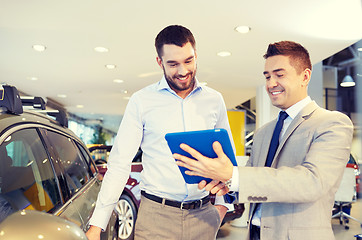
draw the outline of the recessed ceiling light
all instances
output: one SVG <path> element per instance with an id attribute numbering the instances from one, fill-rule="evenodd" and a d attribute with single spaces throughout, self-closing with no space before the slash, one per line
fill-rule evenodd
<path id="1" fill-rule="evenodd" d="M 126 94 L 129 92 L 127 90 L 123 90 L 123 93 Z"/>
<path id="2" fill-rule="evenodd" d="M 158 72 L 151 72 L 139 74 L 138 77 L 143 78 L 153 76 L 160 75 L 164 72 L 160 71 L 156 71 Z"/>
<path id="3" fill-rule="evenodd" d="M 97 52 L 104 53 L 109 51 L 110 50 L 104 47 L 96 47 L 93 49 Z"/>
<path id="4" fill-rule="evenodd" d="M 35 50 L 40 52 L 45 51 L 46 47 L 43 45 L 35 44 L 37 45 L 33 45 L 32 48 Z"/>
<path id="5" fill-rule="evenodd" d="M 121 79 L 114 79 L 113 82 L 118 83 L 123 83 L 125 81 Z"/>
<path id="6" fill-rule="evenodd" d="M 77 108 L 84 108 L 84 105 L 76 105 Z"/>
<path id="7" fill-rule="evenodd" d="M 226 57 L 231 56 L 231 53 L 227 51 L 220 51 L 222 52 L 218 52 L 217 55 L 221 57 Z"/>
<path id="8" fill-rule="evenodd" d="M 234 30 L 240 33 L 247 33 L 252 29 L 248 26 L 237 26 Z"/>
<path id="9" fill-rule="evenodd" d="M 112 64 L 107 64 L 104 66 L 108 69 L 115 69 L 116 67 L 116 65 Z"/>
<path id="10" fill-rule="evenodd" d="M 38 78 L 36 77 L 27 77 L 27 79 L 34 81 L 38 80 Z"/>
<path id="11" fill-rule="evenodd" d="M 57 96 L 61 98 L 66 98 L 68 96 L 64 94 L 58 94 Z"/>

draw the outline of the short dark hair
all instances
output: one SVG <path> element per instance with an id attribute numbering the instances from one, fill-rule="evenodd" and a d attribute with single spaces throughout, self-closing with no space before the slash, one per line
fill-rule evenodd
<path id="1" fill-rule="evenodd" d="M 185 27 L 178 25 L 170 25 L 165 28 L 160 32 L 159 33 L 155 39 L 155 45 L 157 53 L 160 58 L 163 54 L 163 45 L 168 44 L 172 44 L 176 45 L 180 47 L 184 46 L 186 43 L 190 42 L 194 50 L 196 45 L 194 37 L 190 30 Z"/>
<path id="2" fill-rule="evenodd" d="M 307 50 L 300 44 L 292 41 L 279 41 L 281 42 L 276 42 L 272 44 L 269 44 L 267 51 L 263 57 L 266 59 L 272 56 L 281 55 L 287 56 L 290 57 L 290 63 L 296 70 L 298 74 L 299 74 L 307 68 L 311 69 L 312 71 L 312 67 L 309 54 Z"/>

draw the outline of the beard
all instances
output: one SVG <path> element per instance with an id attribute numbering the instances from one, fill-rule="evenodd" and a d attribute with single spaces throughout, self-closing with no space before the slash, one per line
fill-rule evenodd
<path id="1" fill-rule="evenodd" d="M 167 82 L 171 89 L 172 89 L 176 92 L 188 90 L 193 88 L 195 84 L 196 81 L 195 78 L 197 68 L 195 71 L 191 71 L 185 75 L 184 76 L 180 75 L 176 75 L 172 76 L 166 74 L 165 68 L 163 66 L 163 70 L 165 78 Z M 190 81 L 189 81 L 185 83 L 179 83 L 177 79 L 175 78 L 182 77 L 187 77 L 185 76 L 190 76 Z"/>

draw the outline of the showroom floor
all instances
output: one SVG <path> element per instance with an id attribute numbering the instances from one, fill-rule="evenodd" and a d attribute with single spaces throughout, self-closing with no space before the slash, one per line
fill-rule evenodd
<path id="1" fill-rule="evenodd" d="M 362 234 L 362 229 L 359 223 L 350 219 L 349 224 L 349 230 L 345 230 L 344 226 L 340 225 L 338 219 L 332 219 L 332 225 L 336 240 L 353 240 L 357 238 L 353 237 L 358 234 Z M 245 238 L 246 234 L 246 227 L 235 227 L 233 223 L 228 223 L 221 227 L 217 236 L 217 240 L 241 240 Z M 351 211 L 351 216 L 356 218 L 362 221 L 362 200 L 361 198 L 355 203 L 353 203 Z"/>

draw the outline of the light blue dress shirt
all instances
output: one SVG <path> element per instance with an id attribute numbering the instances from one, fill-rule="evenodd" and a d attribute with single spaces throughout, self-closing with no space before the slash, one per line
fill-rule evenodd
<path id="1" fill-rule="evenodd" d="M 165 133 L 223 128 L 228 131 L 232 143 L 233 143 L 224 101 L 220 93 L 206 86 L 201 86 L 197 80 L 191 93 L 183 100 L 169 87 L 164 76 L 161 81 L 141 89 L 130 98 L 108 161 L 108 169 L 102 183 L 102 187 L 97 200 L 96 208 L 91 219 L 90 224 L 106 229 L 111 213 L 128 179 L 131 167 L 131 162 L 140 146 L 143 152 L 142 160 L 143 170 L 141 174 L 140 188 L 150 194 L 177 201 L 187 201 L 201 199 L 210 193 L 199 189 L 196 184 L 186 184 L 164 137 Z"/>

